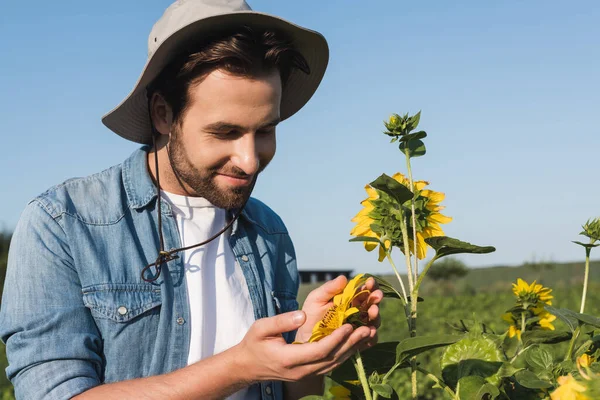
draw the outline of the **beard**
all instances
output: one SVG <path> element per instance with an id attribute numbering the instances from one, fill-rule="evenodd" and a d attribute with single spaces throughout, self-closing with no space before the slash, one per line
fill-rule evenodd
<path id="1" fill-rule="evenodd" d="M 241 208 L 250 196 L 255 183 L 242 187 L 231 187 L 227 189 L 223 189 L 218 186 L 215 181 L 215 177 L 220 173 L 224 173 L 230 176 L 242 178 L 248 178 L 248 175 L 242 170 L 236 167 L 226 170 L 217 168 L 202 170 L 195 167 L 190 161 L 186 155 L 183 144 L 181 140 L 179 128 L 173 127 L 170 140 L 167 149 L 173 171 L 180 184 L 184 183 L 193 190 L 192 195 L 200 196 L 206 199 L 214 206 L 228 210 Z M 257 174 L 265 168 L 261 168 Z"/>

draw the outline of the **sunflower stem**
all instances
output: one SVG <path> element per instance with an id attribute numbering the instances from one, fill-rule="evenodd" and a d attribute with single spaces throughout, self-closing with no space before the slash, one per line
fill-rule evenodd
<path id="1" fill-rule="evenodd" d="M 591 249 L 590 248 L 586 248 L 586 255 L 585 270 L 584 283 L 582 297 L 580 311 L 580 313 L 584 313 L 586 298 L 588 285 L 589 275 L 589 261 Z"/>
<path id="2" fill-rule="evenodd" d="M 401 287 L 402 293 L 404 297 L 405 305 L 409 304 L 408 303 L 408 298 L 404 284 L 400 274 L 399 273 L 391 257 L 391 252 L 390 250 L 386 250 L 386 257 L 390 263 L 395 273 Z"/>
<path id="3" fill-rule="evenodd" d="M 413 194 L 413 198 L 411 200 L 411 212 L 413 240 L 414 267 L 413 266 L 414 279 L 416 282 L 418 275 L 418 265 L 417 248 L 416 223 L 415 203 L 414 194 L 414 183 L 412 173 L 410 158 L 408 149 L 405 153 L 406 158 L 406 162 L 409 181 L 410 190 Z"/>
<path id="4" fill-rule="evenodd" d="M 425 375 L 438 385 L 451 396 L 452 400 L 456 398 L 456 395 L 454 391 L 446 384 L 436 376 L 430 372 L 420 367 L 417 367 L 417 370 Z"/>
<path id="5" fill-rule="evenodd" d="M 360 352 L 356 352 L 354 356 L 355 363 L 355 368 L 363 389 L 365 396 L 365 400 L 373 400 L 371 394 L 369 385 L 367 379 L 362 360 Z"/>
<path id="6" fill-rule="evenodd" d="M 409 287 L 411 294 L 410 302 L 411 308 L 409 322 L 409 332 L 411 338 L 416 336 L 417 301 L 417 296 L 415 296 L 413 274 L 411 263 L 411 258 L 408 240 L 408 236 L 406 220 L 401 206 L 399 207 L 401 228 L 403 239 L 404 251 L 408 273 L 409 281 Z M 416 364 L 416 356 L 411 359 L 411 375 L 412 397 L 413 399 L 417 399 L 418 393 L 417 389 Z"/>
<path id="7" fill-rule="evenodd" d="M 580 326 L 578 326 L 573 334 L 572 338 L 569 345 L 566 356 L 565 357 L 565 361 L 570 360 L 572 357 L 575 344 L 575 343 L 579 336 L 580 332 Z"/>
<path id="8" fill-rule="evenodd" d="M 525 332 L 526 324 L 526 319 L 525 312 L 522 312 L 521 315 L 521 335 Z"/>
<path id="9" fill-rule="evenodd" d="M 425 267 L 421 274 L 418 277 L 417 281 L 415 285 L 415 291 L 418 295 L 418 291 L 423 280 L 429 269 L 438 258 L 437 253 L 428 263 Z"/>
<path id="10" fill-rule="evenodd" d="M 401 204 L 399 208 L 400 219 L 400 223 L 403 239 L 403 248 L 404 246 L 403 253 L 404 253 L 407 267 L 409 285 L 409 289 L 412 294 L 414 286 L 413 273 L 412 269 L 411 256 L 409 247 L 408 238 L 407 226 L 405 217 Z"/>

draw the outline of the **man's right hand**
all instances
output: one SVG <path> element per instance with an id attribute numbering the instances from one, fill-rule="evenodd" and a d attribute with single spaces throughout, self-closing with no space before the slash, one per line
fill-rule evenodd
<path id="1" fill-rule="evenodd" d="M 300 344 L 287 344 L 281 334 L 298 329 L 305 322 L 306 316 L 303 311 L 295 311 L 255 321 L 240 344 L 235 347 L 240 365 L 241 371 L 245 371 L 248 384 L 260 381 L 276 380 L 285 381 L 297 381 L 310 376 L 326 374 L 337 367 L 357 351 L 362 344 L 370 339 L 370 327 L 361 327 L 354 329 L 350 324 L 346 324 L 336 330 L 330 335 L 317 342 Z"/>

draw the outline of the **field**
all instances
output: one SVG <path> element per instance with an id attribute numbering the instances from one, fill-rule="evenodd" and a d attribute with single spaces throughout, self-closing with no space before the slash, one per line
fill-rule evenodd
<path id="1" fill-rule="evenodd" d="M 424 301 L 419 306 L 418 334 L 453 333 L 448 323 L 457 323 L 461 319 L 472 319 L 476 314 L 480 320 L 497 333 L 505 331 L 507 326 L 500 316 L 513 305 L 514 299 L 511 290 L 511 283 L 520 277 L 528 281 L 536 279 L 541 283 L 554 289 L 554 305 L 561 308 L 578 309 L 581 295 L 581 284 L 583 277 L 583 262 L 572 264 L 528 264 L 518 267 L 500 267 L 471 270 L 468 275 L 452 282 L 434 283 L 430 282 L 423 287 L 422 294 Z M 397 341 L 406 337 L 406 323 L 399 309 L 397 300 L 386 300 L 381 308 L 382 324 L 380 331 L 380 342 Z M 591 283 L 588 294 L 586 313 L 600 316 L 600 260 L 592 263 Z M 422 355 L 419 359 L 425 368 L 435 372 L 439 372 L 439 360 L 441 352 L 436 350 Z M 394 377 L 394 383 L 402 398 L 409 398 L 409 380 L 406 371 L 399 371 Z M 431 389 L 432 384 L 421 376 L 420 381 L 421 399 L 443 399 L 441 391 Z M 4 375 L 0 374 L 0 400 L 12 399 L 10 387 Z M 300 298 L 301 303 L 309 291 L 317 285 L 304 285 L 301 289 Z M 3 370 L 6 363 L 4 356 L 4 347 L 0 344 L 0 365 Z M 558 330 L 565 328 L 558 320 L 555 324 Z M 394 283 L 395 278 L 387 276 L 389 282 Z M 559 353 L 564 350 L 560 348 Z"/>
<path id="2" fill-rule="evenodd" d="M 423 287 L 422 296 L 425 300 L 419 304 L 418 329 L 419 335 L 442 333 L 455 333 L 448 323 L 459 323 L 460 319 L 473 320 L 475 316 L 495 332 L 502 333 L 507 330 L 508 325 L 501 319 L 501 315 L 514 304 L 514 297 L 511 290 L 511 283 L 520 277 L 530 282 L 536 279 L 541 283 L 553 289 L 555 307 L 579 310 L 583 277 L 583 263 L 570 263 L 568 264 L 528 264 L 518 267 L 500 267 L 471 270 L 468 275 L 453 282 L 439 283 L 430 283 Z M 379 331 L 381 342 L 398 341 L 408 337 L 405 319 L 397 300 L 385 300 L 381 308 L 382 325 Z M 591 315 L 600 316 L 600 261 L 592 262 L 586 310 Z M 425 369 L 435 373 L 440 373 L 439 361 L 443 350 L 435 350 L 421 355 L 418 359 Z M 394 377 L 394 385 L 399 394 L 400 399 L 410 398 L 410 379 L 407 371 L 398 371 Z M 433 384 L 420 374 L 419 379 L 420 399 L 447 399 L 439 389 L 431 389 Z M 301 296 L 305 296 L 315 285 L 302 286 Z M 556 330 L 567 330 L 560 321 L 555 321 Z M 559 354 L 566 354 L 567 344 L 558 348 Z M 384 277 L 391 283 L 395 283 L 395 276 Z"/>

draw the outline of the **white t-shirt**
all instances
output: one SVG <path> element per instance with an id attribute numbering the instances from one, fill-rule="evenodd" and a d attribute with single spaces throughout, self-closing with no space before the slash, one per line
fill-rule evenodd
<path id="1" fill-rule="evenodd" d="M 207 244 L 185 251 L 183 255 L 191 321 L 191 337 L 188 358 L 188 365 L 221 352 L 239 343 L 255 320 L 253 308 L 247 284 L 240 265 L 236 261 L 229 242 L 229 230 Z M 171 204 L 178 226 L 182 247 L 186 247 L 206 240 L 221 230 L 227 223 L 225 210 L 214 206 L 204 198 L 182 196 L 162 191 L 162 197 Z M 249 400 L 245 389 L 227 398 L 230 400 Z"/>

